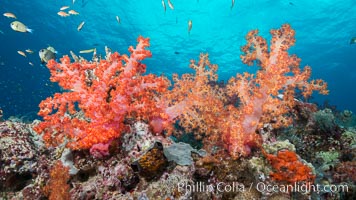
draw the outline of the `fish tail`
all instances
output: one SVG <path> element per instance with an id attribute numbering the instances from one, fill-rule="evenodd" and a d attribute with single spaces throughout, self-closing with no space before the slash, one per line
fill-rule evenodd
<path id="1" fill-rule="evenodd" d="M 34 30 L 32 29 L 26 28 L 26 31 L 30 33 L 33 33 Z"/>

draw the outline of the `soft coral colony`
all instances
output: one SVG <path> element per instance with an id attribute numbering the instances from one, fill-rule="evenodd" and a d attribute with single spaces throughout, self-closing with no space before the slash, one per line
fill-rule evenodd
<path id="1" fill-rule="evenodd" d="M 292 123 L 289 113 L 295 105 L 296 101 L 294 96 L 297 89 L 306 97 L 310 96 L 314 90 L 318 91 L 322 94 L 328 94 L 326 83 L 321 80 L 315 80 L 308 82 L 312 71 L 307 65 L 302 71 L 299 66 L 300 60 L 297 56 L 288 54 L 288 49 L 295 43 L 294 32 L 289 25 L 285 24 L 279 29 L 271 31 L 272 39 L 269 49 L 266 40 L 259 36 L 257 30 L 251 31 L 246 36 L 247 44 L 241 48 L 244 54 L 240 56 L 243 63 L 251 65 L 255 62 L 260 68 L 256 74 L 243 73 L 231 78 L 225 86 L 218 85 L 217 66 L 209 62 L 207 54 L 201 54 L 199 62 L 191 61 L 190 67 L 194 69 L 195 74 L 174 75 L 172 89 L 168 78 L 145 73 L 145 65 L 140 62 L 151 56 L 151 52 L 147 49 L 149 42 L 148 38 L 138 37 L 138 46 L 129 48 L 130 55 L 120 55 L 119 53 L 107 54 L 105 59 L 90 62 L 83 59 L 71 62 L 69 56 L 64 56 L 59 64 L 52 59 L 47 65 L 51 73 L 51 81 L 56 82 L 67 91 L 63 93 L 58 93 L 41 102 L 39 115 L 44 119 L 34 129 L 42 135 L 46 143 L 51 146 L 55 146 L 65 143 L 72 149 L 88 149 L 99 143 L 105 144 L 122 136 L 125 132 L 129 132 L 130 127 L 126 120 L 142 121 L 149 124 L 153 133 L 168 136 L 173 133 L 178 125 L 186 132 L 194 132 L 197 139 L 202 139 L 206 152 L 212 152 L 213 146 L 219 146 L 226 150 L 232 158 L 236 159 L 249 156 L 253 148 L 260 149 L 266 141 L 258 131 L 265 124 L 269 124 L 274 128 L 286 127 Z M 299 174 L 296 181 L 311 180 L 311 170 L 305 170 L 305 177 Z M 264 155 L 270 160 L 275 157 L 266 153 Z M 297 156 L 292 156 L 291 162 L 296 163 Z M 272 177 L 284 177 L 275 172 Z"/>
<path id="2" fill-rule="evenodd" d="M 66 142 L 73 149 L 87 149 L 95 144 L 102 143 L 106 143 L 111 139 L 120 137 L 121 133 L 128 129 L 124 122 L 126 118 L 134 118 L 142 120 L 148 120 L 154 116 L 159 114 L 159 109 L 155 106 L 157 100 L 161 93 L 167 90 L 168 82 L 166 78 L 153 75 L 143 75 L 146 66 L 139 61 L 151 56 L 151 51 L 144 49 L 149 46 L 149 40 L 139 36 L 138 41 L 139 43 L 136 48 L 130 47 L 130 57 L 116 53 L 108 55 L 106 60 L 101 60 L 98 62 L 89 62 L 83 59 L 77 62 L 71 63 L 69 56 L 64 56 L 61 60 L 61 64 L 51 60 L 47 65 L 51 73 L 51 81 L 56 82 L 68 92 L 58 93 L 41 102 L 39 115 L 43 117 L 44 121 L 39 124 L 35 129 L 38 133 L 44 133 L 43 137 L 47 144 L 56 145 Z"/>

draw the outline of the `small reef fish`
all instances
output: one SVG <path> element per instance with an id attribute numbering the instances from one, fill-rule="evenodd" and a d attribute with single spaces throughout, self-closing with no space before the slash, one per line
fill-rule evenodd
<path id="1" fill-rule="evenodd" d="M 79 60 L 79 58 L 76 54 L 75 55 L 73 51 L 70 51 L 70 53 L 72 57 L 75 61 L 76 62 L 80 61 Z"/>
<path id="2" fill-rule="evenodd" d="M 30 54 L 35 53 L 30 49 L 26 49 L 25 51 Z"/>
<path id="3" fill-rule="evenodd" d="M 35 65 L 31 62 L 29 62 L 29 65 L 33 66 Z"/>
<path id="4" fill-rule="evenodd" d="M 116 19 L 119 24 L 121 23 L 121 20 L 119 16 L 116 16 Z"/>
<path id="5" fill-rule="evenodd" d="M 62 17 L 66 17 L 70 15 L 69 14 L 63 11 L 59 11 L 57 14 Z"/>
<path id="6" fill-rule="evenodd" d="M 162 5 L 164 9 L 165 13 L 166 11 L 166 6 L 164 0 L 162 0 Z"/>
<path id="7" fill-rule="evenodd" d="M 69 10 L 68 13 L 72 15 L 79 15 L 79 13 L 74 10 Z"/>
<path id="8" fill-rule="evenodd" d="M 234 6 L 235 0 L 232 0 L 231 10 Z"/>
<path id="9" fill-rule="evenodd" d="M 16 17 L 13 13 L 7 12 L 8 13 L 4 13 L 3 16 L 10 18 L 12 18 L 16 19 Z"/>
<path id="10" fill-rule="evenodd" d="M 22 51 L 17 51 L 17 53 L 25 57 L 27 57 L 25 53 Z"/>
<path id="11" fill-rule="evenodd" d="M 47 63 L 48 61 L 52 59 L 56 59 L 55 55 L 56 53 L 55 49 L 52 47 L 50 46 L 45 49 L 41 49 L 39 52 L 39 56 L 41 61 L 41 63 Z"/>
<path id="12" fill-rule="evenodd" d="M 32 33 L 33 31 L 34 30 L 30 29 L 22 23 L 18 21 L 15 21 L 11 23 L 10 26 L 14 31 L 21 32 L 28 32 Z"/>
<path id="13" fill-rule="evenodd" d="M 189 20 L 188 23 L 188 33 L 189 35 L 192 28 L 192 20 Z"/>
<path id="14" fill-rule="evenodd" d="M 5 34 L 4 33 L 1 29 L 0 32 L 1 34 Z"/>
<path id="15" fill-rule="evenodd" d="M 167 2 L 169 7 L 173 10 L 174 10 L 174 7 L 170 0 L 167 1 L 169 2 Z"/>
<path id="16" fill-rule="evenodd" d="M 78 25 L 77 30 L 80 31 L 83 27 L 85 23 L 84 21 L 82 22 Z"/>
<path id="17" fill-rule="evenodd" d="M 76 3 L 75 2 L 75 0 L 72 0 L 72 4 Z"/>
<path id="18" fill-rule="evenodd" d="M 49 50 L 55 53 L 56 53 L 58 52 L 54 49 L 55 48 L 49 45 L 47 48 L 47 50 Z"/>
<path id="19" fill-rule="evenodd" d="M 78 53 L 87 53 L 96 52 L 96 48 L 92 48 L 94 49 L 82 50 Z"/>
<path id="20" fill-rule="evenodd" d="M 65 10 L 69 8 L 69 6 L 63 6 L 60 8 L 61 11 Z"/>
<path id="21" fill-rule="evenodd" d="M 350 46 L 352 44 L 355 44 L 356 42 L 356 37 L 352 37 L 354 38 L 351 38 L 350 42 Z"/>

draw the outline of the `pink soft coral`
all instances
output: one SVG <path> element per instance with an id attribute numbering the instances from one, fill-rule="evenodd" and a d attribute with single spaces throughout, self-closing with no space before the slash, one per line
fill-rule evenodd
<path id="1" fill-rule="evenodd" d="M 287 23 L 279 29 L 275 30 L 271 30 L 272 37 L 270 49 L 268 49 L 266 40 L 256 34 L 259 32 L 256 30 L 249 32 L 246 37 L 248 44 L 242 47 L 244 54 L 241 56 L 242 62 L 251 66 L 255 60 L 260 67 L 256 75 L 246 73 L 237 75 L 236 78 L 229 79 L 228 88 L 228 95 L 234 95 L 238 94 L 241 102 L 240 108 L 229 107 L 231 114 L 224 125 L 223 138 L 226 146 L 232 156 L 236 158 L 249 155 L 252 146 L 260 146 L 261 140 L 256 131 L 261 124 L 273 122 L 274 127 L 288 126 L 292 120 L 285 115 L 295 104 L 294 96 L 294 92 L 296 88 L 300 89 L 305 97 L 310 96 L 313 90 L 317 90 L 322 94 L 328 94 L 326 83 L 321 80 L 317 80 L 308 82 L 311 72 L 310 67 L 306 66 L 302 72 L 299 67 L 300 59 L 294 55 L 289 56 L 287 51 L 295 42 L 294 31 Z M 283 99 L 278 98 L 278 94 L 283 94 Z"/>

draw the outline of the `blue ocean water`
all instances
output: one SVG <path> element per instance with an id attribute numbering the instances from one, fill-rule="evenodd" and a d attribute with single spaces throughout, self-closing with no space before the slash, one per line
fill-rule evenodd
<path id="1" fill-rule="evenodd" d="M 219 80 L 226 80 L 237 73 L 256 70 L 243 64 L 240 60 L 240 47 L 246 43 L 244 37 L 251 29 L 259 29 L 262 36 L 270 38 L 269 30 L 278 28 L 285 23 L 289 23 L 296 32 L 296 45 L 290 49 L 290 53 L 296 53 L 302 60 L 301 65 L 310 65 L 312 69 L 312 77 L 324 79 L 329 85 L 330 94 L 326 96 L 314 95 L 312 100 L 321 104 L 325 101 L 341 110 L 346 108 L 356 113 L 356 90 L 354 86 L 356 82 L 356 45 L 350 45 L 350 39 L 356 36 L 356 0 L 337 1 L 331 0 L 236 0 L 234 6 L 230 0 L 171 0 L 175 10 L 170 9 L 166 2 L 166 10 L 163 9 L 161 0 L 76 0 L 74 4 L 72 0 L 15 0 L 2 0 L 0 4 L 0 13 L 10 12 L 15 14 L 18 20 L 34 30 L 33 34 L 15 32 L 10 27 L 10 23 L 15 20 L 0 15 L 0 107 L 7 117 L 14 115 L 29 115 L 35 118 L 39 102 L 58 91 L 59 87 L 49 81 L 49 70 L 40 61 L 37 51 L 50 45 L 58 51 L 57 58 L 67 54 L 72 50 L 77 53 L 82 50 L 96 47 L 99 53 L 104 54 L 104 45 L 122 53 L 127 53 L 128 46 L 136 44 L 136 38 L 140 35 L 150 38 L 153 57 L 145 61 L 148 73 L 163 74 L 170 77 L 172 73 L 182 73 L 191 72 L 188 66 L 190 59 L 197 59 L 200 52 L 208 52 L 212 63 L 219 64 Z M 79 12 L 78 16 L 60 17 L 57 13 L 61 7 L 66 5 Z M 27 54 L 26 58 L 18 54 L 18 50 L 32 49 L 35 54 Z M 76 26 L 85 20 L 84 28 L 79 33 Z M 194 23 L 192 29 L 188 35 L 188 19 Z M 116 16 L 120 17 L 121 23 L 117 23 Z M 88 59 L 92 58 L 90 54 L 83 56 Z"/>

